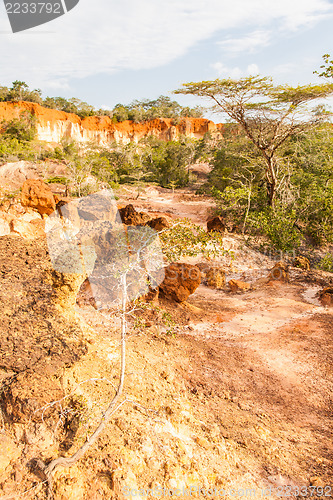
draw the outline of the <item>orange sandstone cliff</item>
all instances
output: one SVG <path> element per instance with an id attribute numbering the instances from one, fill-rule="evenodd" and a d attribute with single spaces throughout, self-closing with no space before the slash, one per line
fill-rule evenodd
<path id="1" fill-rule="evenodd" d="M 63 139 L 70 139 L 82 143 L 94 141 L 101 145 L 107 146 L 112 141 L 125 144 L 132 141 L 137 142 L 144 137 L 151 136 L 164 140 L 176 140 L 181 135 L 198 139 L 202 138 L 206 132 L 211 132 L 221 137 L 223 130 L 223 124 L 216 124 L 208 119 L 198 118 L 182 118 L 175 126 L 172 119 L 156 119 L 141 123 L 130 121 L 115 123 L 107 116 L 94 116 L 81 119 L 77 115 L 43 107 L 35 103 L 19 101 L 21 102 L 0 102 L 0 121 L 18 118 L 22 111 L 28 111 L 36 117 L 37 124 L 38 139 L 45 141 L 58 143 Z"/>

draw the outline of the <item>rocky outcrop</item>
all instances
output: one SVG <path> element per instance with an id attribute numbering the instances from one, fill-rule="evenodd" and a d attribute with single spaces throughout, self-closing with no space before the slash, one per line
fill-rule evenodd
<path id="1" fill-rule="evenodd" d="M 242 293 L 250 290 L 251 286 L 249 283 L 238 280 L 232 279 L 228 282 L 228 285 L 232 293 Z"/>
<path id="2" fill-rule="evenodd" d="M 170 224 L 166 217 L 165 217 L 161 216 L 163 217 L 158 217 L 151 220 L 147 222 L 147 225 L 153 229 L 158 232 L 169 228 L 170 226 Z"/>
<path id="3" fill-rule="evenodd" d="M 8 211 L 4 209 L 0 210 L 0 237 L 11 234 L 20 236 L 26 239 L 32 240 L 37 238 L 41 238 L 45 237 L 45 221 L 38 212 L 31 208 L 23 207 L 21 204 L 15 203 L 9 207 Z"/>
<path id="4" fill-rule="evenodd" d="M 289 282 L 289 272 L 288 265 L 282 261 L 278 261 L 271 270 L 269 276 L 268 275 L 269 280 L 274 281 Z"/>
<path id="5" fill-rule="evenodd" d="M 23 206 L 32 208 L 38 211 L 42 215 L 49 215 L 56 210 L 56 202 L 52 192 L 48 185 L 46 184 L 40 179 L 32 180 L 30 179 L 25 181 L 22 187 L 21 198 L 21 202 Z"/>
<path id="6" fill-rule="evenodd" d="M 22 161 L 10 162 L 4 164 L 0 166 L 0 185 L 2 189 L 6 191 L 12 192 L 21 188 L 22 184 L 28 179 L 36 179 L 40 177 L 37 167 L 32 162 L 20 160 Z"/>
<path id="7" fill-rule="evenodd" d="M 325 287 L 321 292 L 320 290 L 319 296 L 321 303 L 325 306 L 333 306 L 333 287 L 331 286 L 327 287 Z"/>
<path id="8" fill-rule="evenodd" d="M 295 258 L 293 263 L 294 267 L 297 267 L 306 270 L 310 270 L 310 260 L 303 256 L 299 256 Z"/>
<path id="9" fill-rule="evenodd" d="M 147 213 L 143 212 L 138 212 L 131 203 L 128 205 L 119 209 L 119 213 L 123 224 L 131 226 L 144 225 L 150 220 L 150 216 Z"/>
<path id="10" fill-rule="evenodd" d="M 210 232 L 212 231 L 219 232 L 222 234 L 224 234 L 226 227 L 225 223 L 223 218 L 219 216 L 214 217 L 214 218 L 207 221 L 207 231 Z"/>
<path id="11" fill-rule="evenodd" d="M 37 120 L 37 129 L 38 139 L 46 141 L 59 143 L 62 139 L 74 140 L 81 143 L 92 141 L 96 142 L 100 145 L 107 145 L 114 141 L 120 143 L 139 142 L 143 137 L 152 136 L 164 140 L 176 140 L 182 135 L 188 137 L 200 139 L 208 132 L 213 133 L 218 137 L 222 137 L 223 129 L 223 124 L 216 124 L 207 119 L 199 118 L 182 118 L 175 124 L 172 119 L 157 119 L 141 123 L 130 121 L 115 123 L 107 116 L 94 116 L 81 119 L 77 115 L 43 107 L 35 103 L 21 102 L 16 103 L 10 102 L 0 102 L 0 121 L 19 117 L 20 112 L 27 111 L 33 114 Z"/>
<path id="12" fill-rule="evenodd" d="M 45 237 L 45 221 L 40 218 L 33 218 L 26 220 L 25 221 L 24 217 L 17 219 L 12 219 L 10 223 L 10 232 L 18 235 L 26 239 L 32 240 L 34 239 L 41 238 Z"/>
<path id="13" fill-rule="evenodd" d="M 180 303 L 186 301 L 189 296 L 197 289 L 201 282 L 201 273 L 199 268 L 193 265 L 182 263 L 171 263 L 165 270 L 165 277 L 159 288 L 162 296 Z"/>

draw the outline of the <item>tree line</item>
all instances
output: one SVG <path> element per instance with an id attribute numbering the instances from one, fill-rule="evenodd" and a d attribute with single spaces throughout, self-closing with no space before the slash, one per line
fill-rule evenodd
<path id="1" fill-rule="evenodd" d="M 83 118 L 90 116 L 108 116 L 115 122 L 121 122 L 127 120 L 131 120 L 135 122 L 142 122 L 158 118 L 169 118 L 176 121 L 183 117 L 194 117 L 199 118 L 203 116 L 203 108 L 199 106 L 193 108 L 181 106 L 178 102 L 172 100 L 167 96 L 161 96 L 154 100 L 147 99 L 139 100 L 135 100 L 128 105 L 118 103 L 111 110 L 103 109 L 98 109 L 84 101 L 74 97 L 67 99 L 63 97 L 47 97 L 43 99 L 41 89 L 35 89 L 31 90 L 25 82 L 17 80 L 13 82 L 11 87 L 0 86 L 0 102 L 9 101 L 13 102 L 24 101 L 37 103 L 45 107 L 75 114 Z"/>

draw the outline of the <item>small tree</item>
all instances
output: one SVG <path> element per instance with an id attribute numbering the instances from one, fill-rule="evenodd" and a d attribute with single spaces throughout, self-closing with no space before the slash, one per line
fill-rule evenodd
<path id="1" fill-rule="evenodd" d="M 5 137 L 12 139 L 17 139 L 19 142 L 24 141 L 31 141 L 36 138 L 37 133 L 36 122 L 36 117 L 27 111 L 24 111 L 20 113 L 19 119 L 15 118 L 9 121 L 3 121 L 1 125 L 2 131 Z"/>
<path id="2" fill-rule="evenodd" d="M 148 226 L 130 226 L 125 231 L 111 190 L 104 190 L 99 193 L 74 201 L 50 215 L 46 223 L 46 232 L 51 261 L 55 271 L 62 273 L 78 274 L 89 277 L 94 296 L 106 309 L 116 305 L 121 318 L 121 355 L 119 381 L 113 397 L 94 431 L 78 449 L 74 454 L 68 457 L 58 457 L 46 464 L 40 460 L 38 464 L 46 476 L 50 495 L 52 490 L 52 475 L 60 467 L 70 467 L 78 461 L 97 440 L 117 409 L 128 401 L 124 392 L 126 357 L 127 317 L 136 310 L 135 300 L 149 291 L 151 287 L 156 288 L 164 279 L 165 258 L 169 261 L 184 255 L 196 255 L 201 253 L 206 256 L 217 256 L 225 253 L 222 246 L 222 236 L 218 233 L 208 233 L 202 228 L 187 221 L 177 221 L 174 226 L 158 233 Z"/>
<path id="3" fill-rule="evenodd" d="M 324 54 L 322 57 L 324 64 L 321 65 L 320 68 L 322 70 L 319 74 L 319 71 L 314 71 L 313 73 L 325 78 L 333 78 L 333 58 L 332 60 L 330 54 Z"/>
<path id="4" fill-rule="evenodd" d="M 24 93 L 28 91 L 29 87 L 28 86 L 25 82 L 17 80 L 15 80 L 12 84 L 12 86 L 9 91 L 8 100 L 15 101 L 23 100 L 24 98 Z"/>
<path id="5" fill-rule="evenodd" d="M 281 176 L 283 179 L 283 162 L 279 154 L 279 149 L 289 137 L 296 135 L 317 123 L 322 118 L 318 114 L 313 116 L 307 106 L 310 102 L 333 95 L 333 84 L 310 85 L 293 87 L 286 85 L 274 86 L 270 77 L 250 76 L 239 80 L 229 79 L 221 79 L 183 84 L 183 88 L 173 91 L 177 94 L 187 94 L 200 96 L 214 102 L 213 110 L 225 113 L 232 121 L 238 124 L 259 152 L 263 159 L 265 173 L 268 205 L 273 208 L 277 192 L 281 186 Z"/>

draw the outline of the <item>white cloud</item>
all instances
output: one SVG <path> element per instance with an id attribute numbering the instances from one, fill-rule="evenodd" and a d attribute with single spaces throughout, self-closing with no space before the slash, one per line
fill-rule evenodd
<path id="1" fill-rule="evenodd" d="M 237 53 L 244 53 L 242 52 L 252 53 L 256 50 L 268 45 L 270 41 L 271 36 L 268 31 L 257 30 L 243 37 L 239 38 L 230 38 L 217 44 L 226 52 Z"/>
<path id="2" fill-rule="evenodd" d="M 226 66 L 220 62 L 215 62 L 211 67 L 216 71 L 218 76 L 226 78 L 238 79 L 245 76 L 256 75 L 259 73 L 259 69 L 257 65 L 253 63 L 247 66 L 247 68 L 243 70 L 239 67 L 235 67 L 231 68 Z"/>
<path id="3" fill-rule="evenodd" d="M 292 63 L 283 63 L 285 64 L 281 64 L 274 67 L 273 71 L 274 75 L 285 75 L 292 74 L 297 68 L 296 64 Z M 316 67 L 315 66 L 317 62 L 318 61 L 314 61 L 312 67 Z M 302 65 L 304 66 L 304 61 L 302 61 Z"/>
<path id="4" fill-rule="evenodd" d="M 254 64 L 252 64 L 248 65 L 247 69 L 247 73 L 251 75 L 255 75 L 259 74 L 259 69 L 257 65 L 257 64 L 252 63 Z"/>
<path id="5" fill-rule="evenodd" d="M 79 4 L 66 15 L 34 30 L 15 34 L 2 34 L 10 29 L 3 5 L 0 1 L 0 33 L 2 49 L 0 53 L 1 83 L 9 83 L 15 78 L 24 79 L 32 86 L 66 88 L 68 78 L 80 78 L 101 73 L 111 73 L 121 69 L 142 69 L 162 66 L 185 54 L 195 44 L 210 37 L 218 31 L 261 26 L 261 30 L 253 31 L 249 40 L 251 51 L 261 43 L 269 43 L 269 36 L 264 27 L 275 23 L 291 31 L 333 13 L 333 5 L 327 0 L 282 0 L 278 3 L 267 0 L 191 0 L 190 6 L 188 0 L 123 0 L 119 2 L 112 0 L 80 0 Z M 233 41 L 235 47 L 244 45 L 244 40 Z M 231 44 L 233 39 L 225 42 Z"/>

